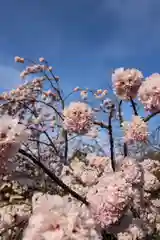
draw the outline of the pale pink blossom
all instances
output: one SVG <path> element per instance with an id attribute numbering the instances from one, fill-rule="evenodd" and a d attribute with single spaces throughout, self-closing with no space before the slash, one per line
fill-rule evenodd
<path id="1" fill-rule="evenodd" d="M 40 57 L 39 60 L 40 63 L 45 62 L 45 58 L 44 57 Z"/>
<path id="2" fill-rule="evenodd" d="M 118 233 L 118 240 L 137 240 L 140 239 L 138 240 L 142 239 L 140 240 L 144 239 L 145 235 L 145 234 L 140 223 L 139 224 L 133 223 L 135 224 L 130 224 L 128 228 L 127 228 L 125 232 L 122 232 Z"/>
<path id="3" fill-rule="evenodd" d="M 41 73 L 46 70 L 48 69 L 48 67 L 44 65 L 37 64 L 33 64 L 35 65 L 28 66 L 25 70 L 21 72 L 20 77 L 23 79 L 30 74 Z"/>
<path id="4" fill-rule="evenodd" d="M 125 132 L 125 136 L 124 137 L 125 141 L 129 143 L 133 143 L 134 141 L 145 142 L 147 141 L 149 133 L 148 132 L 148 127 L 147 123 L 143 121 L 141 117 L 137 116 L 133 116 L 132 121 L 130 122 L 125 122 L 123 123 L 123 127 Z"/>
<path id="5" fill-rule="evenodd" d="M 79 88 L 78 86 L 74 88 L 73 91 L 76 92 L 80 90 L 80 86 Z"/>
<path id="6" fill-rule="evenodd" d="M 138 184 L 142 182 L 142 177 L 143 171 L 141 166 L 136 160 L 132 158 L 127 157 L 125 158 L 124 158 L 122 162 L 120 168 L 121 173 L 122 171 L 122 177 L 126 179 L 125 180 L 129 183 L 134 184 L 132 183 L 137 184 Z"/>
<path id="7" fill-rule="evenodd" d="M 5 165 L 7 160 L 15 155 L 18 151 L 22 142 L 26 141 L 29 135 L 29 132 L 25 130 L 25 126 L 21 125 L 23 124 L 18 124 L 18 119 L 11 119 L 13 118 L 7 115 L 4 115 L 0 120 L 0 160 L 1 168 L 3 164 Z"/>
<path id="8" fill-rule="evenodd" d="M 25 70 L 20 73 L 20 78 L 24 79 L 29 73 Z"/>
<path id="9" fill-rule="evenodd" d="M 93 122 L 93 113 L 91 109 L 87 104 L 80 102 L 74 102 L 70 103 L 69 107 L 65 108 L 63 113 L 64 115 L 64 126 L 68 131 L 72 133 L 85 134 L 91 129 Z"/>
<path id="10" fill-rule="evenodd" d="M 98 181 L 99 175 L 102 174 L 103 170 L 104 170 L 103 168 L 99 166 L 99 168 L 93 167 L 89 164 L 85 164 L 85 163 L 77 159 L 75 159 L 70 165 L 73 171 L 72 174 L 75 179 L 76 180 L 77 180 L 83 185 L 87 186 L 91 186 L 97 183 Z"/>
<path id="11" fill-rule="evenodd" d="M 148 171 L 153 174 L 158 175 L 160 176 L 160 162 L 157 160 L 149 159 L 145 159 L 139 164 L 141 164 L 144 170 Z"/>
<path id="12" fill-rule="evenodd" d="M 86 100 L 88 97 L 88 91 L 86 90 L 82 90 L 80 93 L 80 95 L 83 100 Z"/>
<path id="13" fill-rule="evenodd" d="M 18 56 L 15 57 L 15 62 L 24 63 L 24 58 L 22 58 Z"/>
<path id="14" fill-rule="evenodd" d="M 87 154 L 86 160 L 87 158 L 89 165 L 93 167 L 102 169 L 104 170 L 107 165 L 108 161 L 109 161 L 111 160 L 107 157 L 97 156 L 94 154 Z"/>
<path id="15" fill-rule="evenodd" d="M 156 73 L 150 76 L 144 81 L 139 89 L 138 94 L 140 100 L 144 106 L 147 111 L 153 112 L 160 111 L 160 74 Z"/>
<path id="16" fill-rule="evenodd" d="M 95 98 L 100 99 L 104 98 L 108 92 L 109 91 L 105 90 L 100 89 L 98 90 L 94 93 Z"/>
<path id="17" fill-rule="evenodd" d="M 144 190 L 146 191 L 153 192 L 159 189 L 160 189 L 160 183 L 156 176 L 148 171 L 145 170 L 144 173 Z"/>
<path id="18" fill-rule="evenodd" d="M 143 78 L 143 74 L 138 70 L 133 68 L 131 69 L 117 68 L 112 75 L 113 88 L 116 94 L 120 99 L 125 100 L 130 100 L 130 98 L 134 99 L 137 95 L 138 90 L 142 82 Z"/>
<path id="19" fill-rule="evenodd" d="M 28 66 L 26 69 L 26 70 L 29 74 L 32 73 L 37 73 L 42 72 L 47 69 L 47 66 L 43 65 L 36 64 L 34 65 Z"/>
<path id="20" fill-rule="evenodd" d="M 121 218 L 126 210 L 127 207 L 131 200 L 132 192 L 132 188 L 130 184 L 125 181 L 126 180 L 121 177 L 121 174 L 117 172 L 118 173 L 109 173 L 103 176 L 100 179 L 97 185 L 90 189 L 87 195 L 87 200 L 90 202 L 91 206 L 91 211 L 95 220 L 102 228 L 106 228 L 115 223 Z"/>
<path id="21" fill-rule="evenodd" d="M 76 240 L 100 240 L 101 238 L 100 234 L 97 232 L 94 220 L 92 218 L 89 209 L 85 206 L 78 202 L 73 200 L 67 196 L 61 197 L 57 195 L 51 195 L 47 194 L 43 195 L 40 194 L 38 197 L 37 193 L 33 201 L 33 213 L 30 219 L 29 218 L 29 223 L 27 228 L 24 233 L 23 240 L 38 240 L 42 239 L 47 240 L 67 240 L 71 239 Z"/>

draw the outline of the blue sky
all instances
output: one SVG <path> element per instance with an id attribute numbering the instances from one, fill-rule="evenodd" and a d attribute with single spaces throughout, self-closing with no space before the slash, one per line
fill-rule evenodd
<path id="1" fill-rule="evenodd" d="M 14 56 L 18 55 L 35 59 L 43 56 L 49 61 L 55 70 L 56 74 L 60 76 L 64 88 L 68 93 L 75 85 L 94 88 L 106 88 L 110 80 L 111 73 L 114 68 L 121 67 L 134 67 L 142 70 L 145 76 L 147 76 L 154 72 L 160 71 L 160 0 L 33 0 L 22 1 L 16 0 L 1 0 L 0 15 L 0 90 L 8 89 L 14 87 L 20 83 L 19 75 L 20 67 L 14 63 Z"/>

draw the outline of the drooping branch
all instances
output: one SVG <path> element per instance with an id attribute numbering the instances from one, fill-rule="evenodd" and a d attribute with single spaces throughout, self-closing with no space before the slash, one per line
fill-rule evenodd
<path id="1" fill-rule="evenodd" d="M 25 150 L 21 149 L 19 149 L 19 153 L 20 153 L 24 156 L 30 159 L 33 163 L 41 168 L 52 180 L 66 192 L 69 194 L 73 195 L 72 196 L 86 205 L 89 205 L 89 201 L 88 203 L 87 200 L 74 191 L 69 187 L 62 181 L 52 172 L 41 162 L 39 161 L 27 152 Z"/>

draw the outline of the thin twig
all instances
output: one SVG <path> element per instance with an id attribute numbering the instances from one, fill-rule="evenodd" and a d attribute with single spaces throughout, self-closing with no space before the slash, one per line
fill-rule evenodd
<path id="1" fill-rule="evenodd" d="M 109 126 L 106 124 L 102 122 L 98 121 L 94 121 L 94 124 L 100 126 L 102 128 L 109 129 Z"/>
<path id="2" fill-rule="evenodd" d="M 158 114 L 160 114 L 160 111 L 156 111 L 158 112 L 155 112 L 151 114 L 145 118 L 144 117 L 144 122 L 148 122 L 150 119 Z"/>

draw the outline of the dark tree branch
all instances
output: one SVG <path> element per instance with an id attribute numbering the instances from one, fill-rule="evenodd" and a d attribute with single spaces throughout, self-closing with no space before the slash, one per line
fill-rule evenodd
<path id="1" fill-rule="evenodd" d="M 102 128 L 104 128 L 108 130 L 109 129 L 108 125 L 105 124 L 105 123 L 98 121 L 94 121 L 94 124 L 100 126 Z"/>
<path id="2" fill-rule="evenodd" d="M 89 201 L 88 203 L 87 200 L 74 191 L 64 183 L 53 173 L 41 162 L 39 161 L 31 155 L 24 150 L 23 149 L 19 149 L 19 153 L 20 153 L 24 156 L 29 158 L 32 162 L 41 168 L 52 180 L 66 192 L 69 194 L 70 194 L 75 198 L 83 203 L 88 206 L 89 205 Z"/>
<path id="3" fill-rule="evenodd" d="M 119 103 L 118 108 L 119 116 L 120 126 L 121 128 L 124 120 L 123 119 L 121 107 L 122 105 L 122 99 Z M 128 148 L 126 143 L 124 143 L 123 148 L 124 156 L 125 158 L 128 154 Z"/>
<path id="4" fill-rule="evenodd" d="M 135 116 L 138 116 L 138 111 L 137 113 L 136 105 L 132 98 L 130 96 L 130 101 L 134 112 Z"/>
<path id="5" fill-rule="evenodd" d="M 155 112 L 151 114 L 145 118 L 144 117 L 144 122 L 148 122 L 150 119 L 158 114 L 160 114 L 160 111 L 156 111 L 158 112 Z"/>
<path id="6" fill-rule="evenodd" d="M 109 115 L 108 124 L 108 131 L 109 135 L 110 149 L 111 165 L 114 172 L 115 172 L 115 168 L 114 155 L 114 142 L 112 128 L 112 117 L 114 109 L 114 105 L 112 105 L 111 110 Z"/>

